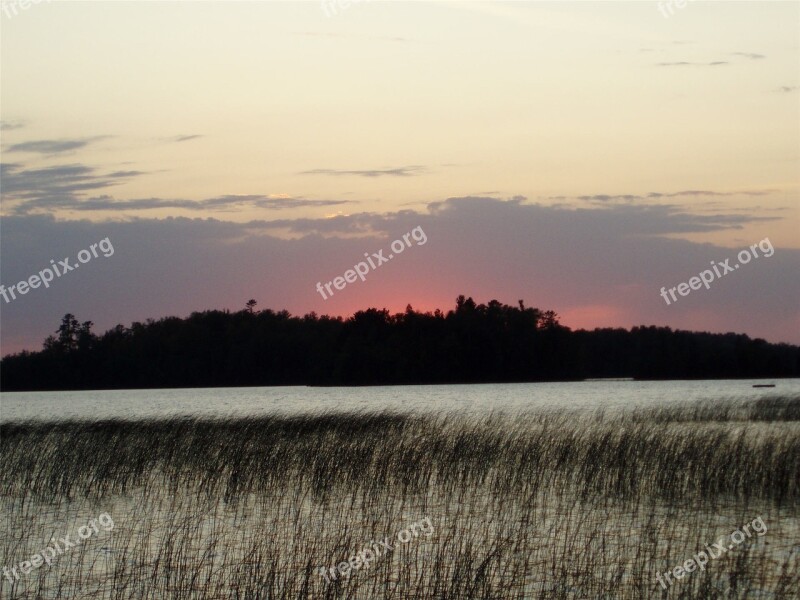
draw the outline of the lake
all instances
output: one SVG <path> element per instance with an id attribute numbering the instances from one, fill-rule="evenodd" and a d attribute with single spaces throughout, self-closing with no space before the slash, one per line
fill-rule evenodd
<path id="1" fill-rule="evenodd" d="M 542 408 L 563 408 L 587 410 L 602 408 L 618 408 L 722 398 L 753 399 L 778 395 L 800 397 L 800 379 L 757 380 L 627 381 L 601 381 L 507 384 L 441 385 L 357 387 L 259 387 L 3 393 L 0 397 L 0 421 L 120 418 L 125 419 L 158 418 L 181 416 L 207 417 L 310 414 L 325 412 L 393 411 L 407 413 L 447 412 L 464 414 L 513 413 Z M 752 388 L 754 384 L 776 384 L 775 388 Z"/>
<path id="2" fill-rule="evenodd" d="M 430 598 L 518 600 L 524 598 L 800 598 L 800 488 L 797 473 L 800 426 L 795 408 L 800 394 L 800 379 L 767 381 L 595 381 L 562 383 L 334 388 L 284 387 L 101 391 L 3 394 L 1 398 L 3 470 L 0 474 L 0 520 L 11 533 L 0 540 L 0 566 L 19 570 L 0 577 L 0 598 L 102 599 L 179 598 Z M 168 417 L 301 415 L 311 418 L 167 422 Z M 635 411 L 706 400 L 715 401 L 711 411 Z M 674 569 L 693 557 L 708 570 L 680 580 Z M 98 427 L 84 420 L 50 426 L 55 419 L 131 419 Z M 727 547 L 725 556 L 699 552 L 713 542 Z M 56 560 L 26 572 L 39 554 Z M 781 396 L 794 401 L 742 404 Z M 386 410 L 404 414 L 373 417 L 366 413 Z M 18 428 L 11 421 L 39 420 Z M 602 420 L 592 413 L 607 408 Z M 776 388 L 752 388 L 772 382 Z"/>

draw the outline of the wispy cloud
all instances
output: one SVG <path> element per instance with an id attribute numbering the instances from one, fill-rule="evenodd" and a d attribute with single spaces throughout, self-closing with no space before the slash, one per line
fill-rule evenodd
<path id="1" fill-rule="evenodd" d="M 236 210 L 244 208 L 258 208 L 272 210 L 282 210 L 296 208 L 337 206 L 345 204 L 355 203 L 355 201 L 314 199 L 287 197 L 275 197 L 267 195 L 227 195 L 199 200 L 150 198 L 126 200 L 117 200 L 108 196 L 87 199 L 74 204 L 70 207 L 74 210 L 89 211 L 147 210 L 168 208 L 172 209 L 197 210 Z"/>
<path id="2" fill-rule="evenodd" d="M 752 196 L 764 196 L 775 192 L 776 190 L 767 189 L 765 190 L 748 190 L 720 192 L 709 190 L 687 190 L 669 193 L 650 192 L 647 196 L 649 198 L 671 197 L 688 196 L 709 196 L 724 197 L 741 195 Z"/>
<path id="3" fill-rule="evenodd" d="M 425 168 L 421 166 L 406 166 L 402 167 L 382 169 L 358 170 L 315 169 L 300 172 L 300 174 L 307 175 L 351 176 L 372 177 L 390 176 L 399 177 L 405 177 L 421 175 L 425 172 Z"/>
<path id="4" fill-rule="evenodd" d="M 165 141 L 170 142 L 178 142 L 176 143 L 184 142 L 200 138 L 205 136 L 199 134 L 192 134 L 188 135 L 179 135 L 171 137 L 165 138 Z"/>
<path id="5" fill-rule="evenodd" d="M 602 194 L 571 196 L 552 196 L 547 199 L 560 201 L 569 200 L 579 200 L 583 201 L 605 203 L 618 201 L 627 202 L 655 200 L 665 198 L 696 197 L 720 197 L 743 196 L 765 196 L 774 193 L 776 190 L 760 190 L 721 191 L 705 190 L 685 190 L 674 192 L 650 192 L 646 194 Z"/>
<path id="6" fill-rule="evenodd" d="M 357 201 L 332 199 L 314 199 L 263 194 L 251 195 L 224 195 L 200 200 L 159 198 L 147 198 L 120 200 L 107 195 L 86 198 L 85 193 L 115 186 L 146 173 L 141 171 L 132 170 L 103 173 L 91 167 L 81 164 L 64 165 L 37 169 L 24 169 L 19 163 L 1 163 L 0 169 L 3 185 L 4 202 L 13 214 L 53 213 L 59 211 L 137 211 L 159 209 L 230 211 L 246 208 L 273 210 L 314 207 L 326 207 L 357 203 Z"/>
<path id="7" fill-rule="evenodd" d="M 729 61 L 721 60 L 707 62 L 685 61 L 661 62 L 656 64 L 656 66 L 663 67 L 690 66 L 696 66 L 700 67 L 704 66 L 711 67 L 731 64 Z M 745 58 L 751 60 L 759 60 L 766 59 L 766 56 L 758 53 L 742 52 L 735 52 L 728 54 L 731 56 L 735 56 Z"/>
<path id="8" fill-rule="evenodd" d="M 81 164 L 60 165 L 38 169 L 25 169 L 22 165 L 14 163 L 1 163 L 0 174 L 3 186 L 4 202 L 8 205 L 20 201 L 12 210 L 18 214 L 24 214 L 37 209 L 53 210 L 58 208 L 72 206 L 80 202 L 80 197 L 84 193 L 117 185 L 129 179 L 143 174 L 143 172 L 131 170 L 102 173 L 91 167 Z"/>
<path id="9" fill-rule="evenodd" d="M 695 62 L 681 61 L 676 62 L 665 62 L 657 63 L 656 66 L 663 67 L 686 66 L 716 66 L 726 65 L 730 64 L 726 61 L 716 61 L 705 63 Z"/>
<path id="10" fill-rule="evenodd" d="M 44 154 L 57 154 L 67 152 L 85 147 L 90 144 L 106 137 L 105 135 L 92 138 L 52 140 L 39 140 L 23 142 L 11 145 L 7 148 L 6 152 L 22 152 Z"/>
<path id="11" fill-rule="evenodd" d="M 25 126 L 24 122 L 20 121 L 0 121 L 0 131 L 5 131 L 19 129 Z"/>

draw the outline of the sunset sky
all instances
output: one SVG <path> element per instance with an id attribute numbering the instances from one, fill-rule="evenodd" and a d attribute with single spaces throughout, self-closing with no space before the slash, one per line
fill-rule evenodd
<path id="1" fill-rule="evenodd" d="M 4 1 L 0 10 L 0 116 L 2 120 L 0 282 L 7 288 L 100 241 L 108 237 L 115 250 L 9 302 L 0 299 L 0 354 L 38 348 L 67 312 L 94 322 L 97 333 L 116 325 L 213 308 L 240 310 L 251 297 L 263 308 L 345 315 L 366 307 L 450 309 L 459 294 L 556 310 L 569 328 L 654 324 L 718 332 L 737 331 L 776 342 L 800 343 L 800 2 L 622 2 L 122 2 L 53 1 L 27 5 Z M 768 237 L 775 254 L 761 257 L 668 305 L 659 293 L 688 279 Z M 428 237 L 324 301 L 314 286 L 331 281 L 418 226 Z"/>

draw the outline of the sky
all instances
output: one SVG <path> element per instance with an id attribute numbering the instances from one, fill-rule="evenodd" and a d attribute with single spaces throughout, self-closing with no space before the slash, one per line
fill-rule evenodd
<path id="1" fill-rule="evenodd" d="M 0 354 L 38 349 L 68 311 L 100 332 L 116 325 L 209 309 L 241 310 L 251 297 L 264 309 L 346 316 L 367 307 L 431 310 L 452 308 L 458 295 L 555 310 L 572 329 L 648 325 L 716 332 L 734 331 L 776 342 L 800 342 L 800 2 L 604 2 L 318 1 L 309 2 L 3 1 L 0 12 L 0 281 L 6 290 L 24 280 L 29 285 L 0 297 Z M 376 264 L 361 279 L 347 273 L 370 259 Z M 690 279 L 716 270 L 713 281 L 701 286 Z"/>

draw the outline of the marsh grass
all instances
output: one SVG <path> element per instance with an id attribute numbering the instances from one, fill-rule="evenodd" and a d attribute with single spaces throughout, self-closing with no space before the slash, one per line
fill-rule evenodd
<path id="1" fill-rule="evenodd" d="M 449 415 L 341 414 L 243 419 L 16 423 L 0 424 L 3 469 L 0 478 L 0 516 L 8 533 L 0 544 L 0 566 L 17 564 L 44 546 L 51 536 L 66 533 L 103 511 L 112 514 L 116 527 L 101 539 L 90 539 L 57 562 L 13 583 L 0 579 L 1 598 L 465 598 L 795 598 L 800 596 L 800 399 L 775 397 L 754 402 L 718 401 L 676 407 L 593 412 L 553 411 L 479 418 Z M 767 535 L 754 537 L 664 591 L 654 577 L 683 563 L 700 549 L 761 515 L 767 526 Z M 318 568 L 339 564 L 372 542 L 395 534 L 424 516 L 431 519 L 435 533 L 414 539 L 348 576 L 326 584 Z"/>

